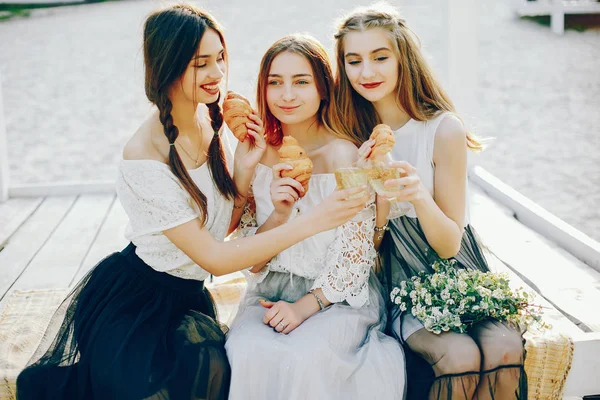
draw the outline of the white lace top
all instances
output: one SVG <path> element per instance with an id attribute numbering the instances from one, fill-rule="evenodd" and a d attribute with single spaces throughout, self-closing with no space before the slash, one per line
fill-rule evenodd
<path id="1" fill-rule="evenodd" d="M 119 167 L 119 172 L 116 184 L 117 194 L 120 201 L 129 218 L 129 222 L 124 236 L 136 245 L 136 254 L 147 264 L 156 270 L 186 279 L 205 280 L 210 274 L 192 261 L 185 253 L 177 248 L 162 232 L 200 217 L 200 212 L 192 198 L 166 164 L 153 160 L 121 160 Z M 216 240 L 224 240 L 231 220 L 233 201 L 223 197 L 214 183 L 207 164 L 206 163 L 198 168 L 188 171 L 191 177 L 207 199 L 208 214 L 205 226 Z M 223 144 L 228 161 L 232 159 L 228 144 Z"/>
<path id="2" fill-rule="evenodd" d="M 345 302 L 354 307 L 360 307 L 368 301 L 368 278 L 376 256 L 373 241 L 375 222 L 375 205 L 372 203 L 351 221 L 336 229 L 317 234 L 287 249 L 272 259 L 262 271 L 256 274 L 246 271 L 247 280 L 251 284 L 259 284 L 270 271 L 274 271 L 290 273 L 290 280 L 295 275 L 314 280 L 313 289 L 321 288 L 326 298 L 331 302 Z M 257 167 L 252 187 L 256 205 L 256 214 L 246 207 L 240 226 L 242 235 L 246 236 L 254 234 L 259 226 L 265 222 L 274 209 L 270 194 L 270 186 L 272 179 L 272 169 L 260 163 Z M 312 174 L 307 195 L 298 201 L 290 219 L 307 212 L 316 206 L 337 187 L 334 174 Z"/>

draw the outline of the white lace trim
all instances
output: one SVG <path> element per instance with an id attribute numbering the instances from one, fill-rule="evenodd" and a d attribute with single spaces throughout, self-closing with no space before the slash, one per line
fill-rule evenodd
<path id="1" fill-rule="evenodd" d="M 351 306 L 357 308 L 362 306 L 368 302 L 368 279 L 375 260 L 376 254 L 373 242 L 373 235 L 375 224 L 375 204 L 371 203 L 359 214 L 362 219 L 357 222 L 356 218 L 338 228 L 335 240 L 328 248 L 325 264 L 327 268 L 316 278 L 312 289 L 321 288 L 326 298 L 331 302 L 340 302 L 345 301 Z"/>

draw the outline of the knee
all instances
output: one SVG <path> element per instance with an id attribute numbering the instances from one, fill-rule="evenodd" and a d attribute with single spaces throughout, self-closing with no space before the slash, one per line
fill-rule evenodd
<path id="1" fill-rule="evenodd" d="M 449 374 L 458 374 L 468 372 L 479 372 L 481 368 L 481 353 L 479 348 L 473 340 L 467 337 L 466 337 L 458 343 L 452 343 L 452 345 L 448 346 L 443 355 L 432 365 L 437 376 Z"/>
<path id="2" fill-rule="evenodd" d="M 486 370 L 492 369 L 504 365 L 519 365 L 523 363 L 523 358 L 524 350 L 521 336 L 516 332 L 512 332 L 496 337 L 492 343 L 482 345 L 483 363 L 483 369 Z"/>

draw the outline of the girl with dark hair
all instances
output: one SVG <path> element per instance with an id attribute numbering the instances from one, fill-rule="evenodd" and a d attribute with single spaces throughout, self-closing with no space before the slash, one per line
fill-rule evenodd
<path id="1" fill-rule="evenodd" d="M 367 196 L 347 201 L 349 195 L 358 193 L 360 189 L 335 192 L 319 207 L 295 221 L 251 238 L 222 242 L 227 234 L 237 227 L 245 204 L 254 168 L 263 155 L 265 146 L 261 119 L 253 114 L 247 126 L 255 146 L 248 140 L 238 145 L 232 176 L 226 163 L 232 159 L 223 137 L 220 87 L 226 72 L 227 53 L 221 29 L 210 15 L 189 5 L 176 5 L 151 14 L 144 25 L 145 86 L 147 97 L 159 109 L 139 129 L 125 146 L 117 180 L 117 194 L 130 219 L 126 234 L 131 243 L 125 250 L 108 256 L 87 274 L 57 311 L 34 358 L 35 362 L 20 374 L 16 383 L 19 400 L 40 399 L 228 399 L 230 371 L 224 348 L 225 328 L 218 323 L 214 304 L 203 282 L 210 275 L 222 275 L 250 267 L 319 232 L 334 228 L 352 218 L 365 206 Z"/>
<path id="2" fill-rule="evenodd" d="M 467 150 L 481 151 L 481 145 L 475 137 L 466 131 L 449 98 L 431 72 L 422 54 L 416 37 L 394 10 L 383 4 L 355 11 L 342 20 L 335 38 L 338 69 L 336 80 L 336 103 L 344 120 L 343 127 L 365 142 L 359 151 L 361 163 L 368 156 L 374 143 L 368 138 L 375 125 L 383 123 L 394 129 L 395 143 L 392 153 L 394 160 L 403 160 L 391 165 L 401 170 L 401 179 L 387 181 L 388 193 L 377 197 L 376 245 L 382 242 L 380 250 L 383 260 L 384 281 L 390 290 L 420 272 L 433 273 L 432 264 L 440 258 L 455 258 L 459 267 L 488 271 L 488 266 L 468 219 L 467 178 Z M 443 332 L 439 335 L 430 332 L 412 315 L 400 312 L 398 306 L 391 305 L 391 327 L 394 335 L 406 346 L 409 399 L 527 399 L 527 382 L 523 366 L 525 354 L 521 332 L 515 327 L 492 320 L 478 324 L 466 334 Z M 409 205 L 407 215 L 389 215 L 390 204 L 385 198 L 394 198 Z M 414 368 L 420 364 L 424 369 Z"/>
<path id="3" fill-rule="evenodd" d="M 231 399 L 261 400 L 266 399 L 402 399 L 404 391 L 404 366 L 401 346 L 392 338 L 383 333 L 386 317 L 381 285 L 371 271 L 377 254 L 373 245 L 375 209 L 372 201 L 358 216 L 338 228 L 310 237 L 282 252 L 268 262 L 257 264 L 246 273 L 249 286 L 227 338 L 226 347 L 232 370 Z M 291 35 L 278 40 L 268 49 L 261 62 L 257 88 L 258 108 L 266 127 L 267 149 L 256 169 L 252 190 L 256 204 L 255 216 L 246 212 L 242 218 L 242 230 L 248 235 L 266 232 L 281 224 L 291 224 L 320 205 L 336 188 L 335 170 L 351 166 L 357 158 L 357 148 L 351 137 L 343 137 L 332 105 L 333 77 L 327 53 L 318 41 L 306 35 Z M 290 167 L 279 162 L 278 150 L 286 137 L 296 139 L 313 163 L 313 172 L 306 189 L 295 180 L 280 175 Z"/>

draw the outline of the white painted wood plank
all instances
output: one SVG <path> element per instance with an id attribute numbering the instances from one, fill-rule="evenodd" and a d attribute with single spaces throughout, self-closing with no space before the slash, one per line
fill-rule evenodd
<path id="1" fill-rule="evenodd" d="M 479 187 L 492 199 L 509 209 L 523 225 L 527 226 L 558 245 L 600 273 L 600 243 L 594 240 L 560 219 L 500 180 L 481 167 L 473 167 L 469 174 L 469 179 Z"/>
<path id="2" fill-rule="evenodd" d="M 484 243 L 503 261 L 512 267 L 524 278 L 527 283 L 561 310 L 578 320 L 594 331 L 600 331 L 600 313 L 596 312 L 600 301 L 600 273 L 582 262 L 556 245 L 512 218 L 510 212 L 472 187 L 473 197 L 471 213 L 473 226 L 481 236 Z"/>
<path id="3" fill-rule="evenodd" d="M 5 202 L 0 204 L 0 249 L 7 242 L 15 231 L 20 227 L 42 202 L 44 198 L 33 198 L 29 199 L 10 199 Z"/>
<path id="4" fill-rule="evenodd" d="M 25 271 L 14 284 L 12 290 L 22 290 L 52 288 L 67 288 L 89 250 L 108 211 L 113 199 L 113 195 L 86 195 L 78 198 L 72 208 L 43 247 L 35 257 Z"/>
<path id="5" fill-rule="evenodd" d="M 103 193 L 110 194 L 115 193 L 115 181 L 80 181 L 58 182 L 47 184 L 31 184 L 11 185 L 8 189 L 8 194 L 10 198 L 27 197 L 63 196 L 72 195 L 95 194 Z"/>
<path id="6" fill-rule="evenodd" d="M 128 222 L 128 217 L 117 198 L 114 195 L 112 205 L 106 219 L 103 223 L 99 232 L 76 275 L 72 281 L 71 286 L 79 282 L 84 275 L 101 260 L 105 257 L 114 252 L 122 250 L 128 243 L 124 236 L 125 229 Z"/>
<path id="7" fill-rule="evenodd" d="M 574 338 L 574 351 L 572 365 L 564 389 L 564 396 L 570 396 L 581 397 L 587 395 L 596 394 L 600 394 L 600 363 L 600 333 L 595 332 L 580 335 Z"/>
<path id="8" fill-rule="evenodd" d="M 38 209 L 29 218 L 13 235 L 9 244 L 0 253 L 0 305 L 6 293 L 11 287 L 26 268 L 39 250 L 45 244 L 75 201 L 75 197 L 58 197 L 45 199 Z"/>

